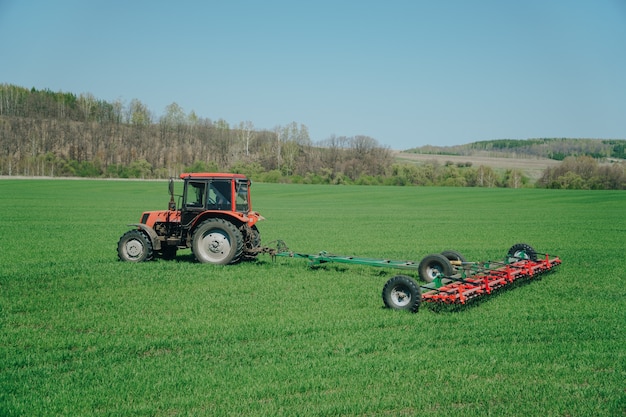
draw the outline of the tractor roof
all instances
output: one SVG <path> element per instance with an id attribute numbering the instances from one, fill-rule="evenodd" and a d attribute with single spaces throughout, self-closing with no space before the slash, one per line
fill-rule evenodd
<path id="1" fill-rule="evenodd" d="M 211 179 L 216 178 L 225 179 L 229 178 L 240 179 L 247 179 L 246 175 L 241 174 L 229 173 L 183 173 L 179 175 L 181 179 Z"/>

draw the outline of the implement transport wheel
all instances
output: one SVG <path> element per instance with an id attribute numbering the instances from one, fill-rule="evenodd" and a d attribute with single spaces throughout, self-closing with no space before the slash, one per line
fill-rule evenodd
<path id="1" fill-rule="evenodd" d="M 523 260 L 528 260 L 537 261 L 537 255 L 534 249 L 530 245 L 523 243 L 519 243 L 512 246 L 507 253 L 507 259 L 509 263 L 518 261 Z"/>
<path id="2" fill-rule="evenodd" d="M 454 271 L 449 259 L 445 256 L 441 254 L 431 254 L 422 259 L 418 268 L 420 278 L 426 282 L 432 282 L 438 275 L 451 276 Z"/>
<path id="3" fill-rule="evenodd" d="M 456 251 L 452 250 L 446 250 L 448 251 L 444 251 L 440 254 L 442 255 L 448 259 L 452 263 L 456 262 L 458 263 L 462 263 L 466 262 L 466 260 L 464 256 L 460 253 Z"/>
<path id="4" fill-rule="evenodd" d="M 118 257 L 121 261 L 136 262 L 141 262 L 151 260 L 153 256 L 153 250 L 151 242 L 145 234 L 138 230 L 132 230 L 125 233 L 118 242 Z"/>
<path id="5" fill-rule="evenodd" d="M 243 249 L 243 238 L 241 233 L 233 224 L 226 220 L 218 218 L 203 221 L 195 230 L 192 237 L 192 251 L 197 260 L 202 263 L 209 263 L 219 265 L 224 265 L 239 262 Z"/>
<path id="6" fill-rule="evenodd" d="M 403 275 L 399 275 L 389 279 L 383 288 L 382 295 L 384 305 L 388 308 L 399 310 L 407 310 L 414 313 L 418 311 L 421 301 L 421 292 L 419 286 L 415 280 L 410 277 Z"/>

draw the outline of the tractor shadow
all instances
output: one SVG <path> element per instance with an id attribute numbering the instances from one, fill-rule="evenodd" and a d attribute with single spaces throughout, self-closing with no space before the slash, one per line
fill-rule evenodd
<path id="1" fill-rule="evenodd" d="M 170 263 L 200 263 L 195 257 L 192 253 L 185 253 L 183 254 L 178 254 L 173 258 L 169 259 L 156 256 L 152 261 Z M 271 263 L 271 260 L 253 259 L 243 258 L 235 264 L 248 264 L 253 263 L 261 265 L 267 263 Z"/>

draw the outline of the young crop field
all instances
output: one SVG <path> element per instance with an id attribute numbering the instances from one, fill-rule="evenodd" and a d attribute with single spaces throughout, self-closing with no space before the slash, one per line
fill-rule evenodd
<path id="1" fill-rule="evenodd" d="M 502 259 L 513 244 L 523 242 L 563 260 L 555 272 L 463 308 L 438 310 L 422 305 L 418 314 L 382 308 L 381 288 L 390 277 L 408 272 L 337 263 L 311 270 L 306 260 L 261 255 L 257 260 L 223 267 L 197 263 L 189 250 L 179 251 L 176 260 L 133 263 L 117 261 L 116 243 L 145 210 L 166 209 L 169 198 L 165 181 L 31 180 L 0 180 L 0 238 L 0 416 L 534 416 L 623 416 L 626 412 L 626 192 L 514 189 L 335 186 L 260 184 L 252 185 L 253 206 L 267 219 L 258 224 L 264 244 L 281 238 L 295 251 L 420 261 L 425 255 L 452 249 L 475 261 Z"/>

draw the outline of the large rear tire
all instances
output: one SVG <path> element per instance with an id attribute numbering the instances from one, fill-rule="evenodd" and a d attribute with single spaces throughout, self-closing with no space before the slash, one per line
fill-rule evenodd
<path id="1" fill-rule="evenodd" d="M 259 253 L 258 249 L 261 245 L 261 240 L 260 233 L 256 225 L 255 225 L 250 228 L 246 227 L 247 233 L 244 233 L 244 248 L 242 258 L 242 260 L 246 261 L 250 261 L 256 259 Z"/>
<path id="2" fill-rule="evenodd" d="M 449 259 L 441 254 L 431 254 L 422 259 L 418 267 L 419 275 L 422 280 L 426 282 L 431 282 L 438 276 L 451 276 L 454 271 Z"/>
<path id="3" fill-rule="evenodd" d="M 413 312 L 417 312 L 421 303 L 421 292 L 419 286 L 413 278 L 403 275 L 399 275 L 389 279 L 383 288 L 382 295 L 384 305 L 388 308 L 399 310 L 405 310 Z"/>
<path id="4" fill-rule="evenodd" d="M 138 230 L 132 230 L 125 233 L 118 242 L 118 257 L 121 261 L 136 262 L 141 262 L 151 260 L 153 256 L 153 248 L 150 239 L 145 234 Z"/>
<path id="5" fill-rule="evenodd" d="M 231 223 L 226 220 L 217 218 L 206 220 L 199 225 L 193 233 L 192 242 L 192 251 L 195 257 L 199 262 L 220 265 L 235 263 L 239 261 L 243 250 L 243 238 L 241 232 Z"/>

